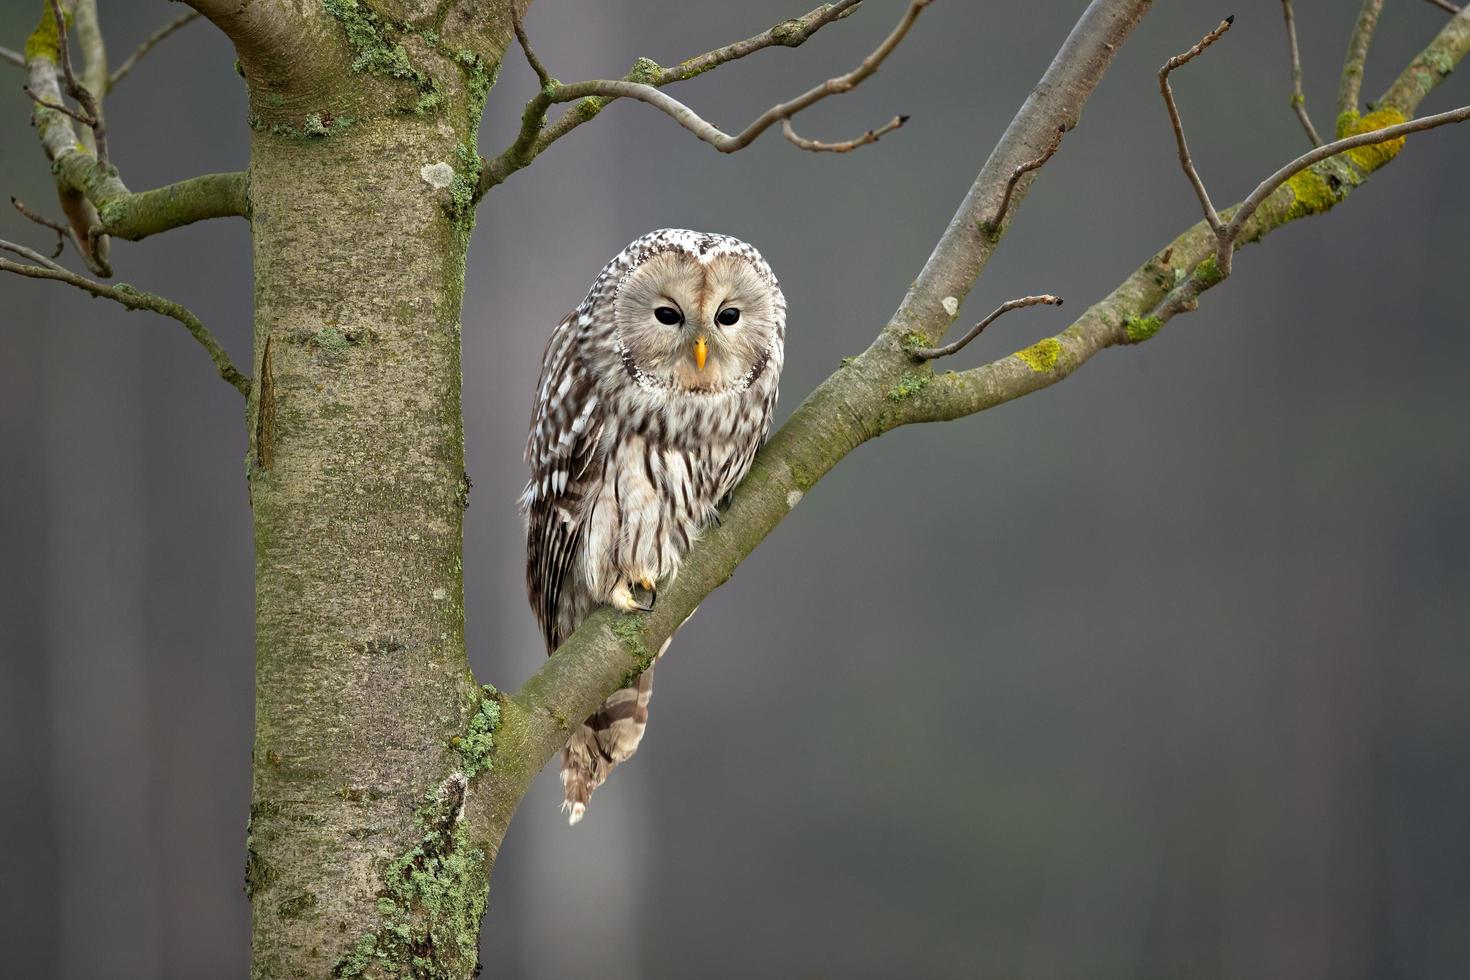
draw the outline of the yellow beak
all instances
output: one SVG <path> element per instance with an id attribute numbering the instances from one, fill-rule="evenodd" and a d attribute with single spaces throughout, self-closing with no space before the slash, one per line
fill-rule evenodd
<path id="1" fill-rule="evenodd" d="M 701 372 L 704 370 L 708 354 L 708 345 L 705 336 L 699 336 L 696 340 L 694 350 L 694 354 L 697 370 Z"/>

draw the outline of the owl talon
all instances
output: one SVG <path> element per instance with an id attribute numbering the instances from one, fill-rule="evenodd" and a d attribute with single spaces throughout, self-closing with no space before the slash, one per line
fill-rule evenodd
<path id="1" fill-rule="evenodd" d="M 638 612 L 649 612 L 653 610 L 657 592 L 650 588 L 644 588 L 637 585 L 621 584 L 613 591 L 608 604 L 625 613 Z"/>
<path id="2" fill-rule="evenodd" d="M 656 591 L 648 580 L 644 580 L 638 583 L 638 588 L 631 590 L 631 596 L 636 608 L 641 611 L 650 612 L 654 609 L 656 601 Z M 646 604 L 641 601 L 646 593 Z"/>

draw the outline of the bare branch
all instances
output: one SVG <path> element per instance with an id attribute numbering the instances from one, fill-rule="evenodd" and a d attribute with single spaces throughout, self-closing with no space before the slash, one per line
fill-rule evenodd
<path id="1" fill-rule="evenodd" d="M 1460 13 L 1460 8 L 1445 0 L 1427 0 L 1433 5 L 1443 10 L 1452 14 Z"/>
<path id="2" fill-rule="evenodd" d="M 993 233 L 999 229 L 1004 221 L 1010 206 L 1011 199 L 1018 183 L 1026 173 L 1038 170 L 1047 163 L 1057 151 L 1067 130 L 1066 124 L 1060 124 L 1057 129 L 1056 133 L 1046 150 L 1036 158 L 1023 162 L 1015 167 L 1007 180 L 1001 200 L 994 217 L 985 223 L 986 229 Z"/>
<path id="3" fill-rule="evenodd" d="M 725 153 L 735 152 L 746 147 L 774 123 L 789 117 L 832 95 L 847 92 L 873 74 L 906 35 L 919 15 L 934 0 L 912 0 L 899 23 L 879 47 L 852 71 L 827 81 L 790 100 L 771 107 L 738 133 L 729 135 L 702 118 L 690 108 L 648 84 L 621 80 L 593 80 L 556 86 L 545 96 L 548 103 L 570 102 L 590 96 L 631 98 L 648 104 L 664 112 L 699 138 Z"/>
<path id="4" fill-rule="evenodd" d="M 1128 331 L 1132 341 L 1148 340 L 1163 322 L 1180 312 L 1196 309 L 1198 295 L 1232 275 L 1234 252 L 1245 228 L 1262 204 L 1291 179 L 1316 164 L 1366 146 L 1401 141 L 1408 134 L 1470 119 L 1470 107 L 1381 127 L 1371 127 L 1325 145 L 1321 145 L 1293 160 L 1259 184 L 1235 210 L 1228 224 L 1222 222 L 1212 206 L 1190 158 L 1177 111 L 1164 79 L 1171 64 L 1183 63 L 1199 53 L 1228 28 L 1228 21 L 1183 57 L 1172 59 L 1160 76 L 1179 148 L 1181 165 L 1196 188 L 1207 223 L 1217 237 L 1213 263 L 1206 269 L 1196 268 L 1175 285 L 1146 318 L 1149 322 Z M 1318 176 L 1325 200 L 1311 205 L 1322 210 L 1334 203 L 1343 186 L 1355 184 L 1399 151 L 1394 150 L 1364 160 L 1348 157 L 1343 170 Z"/>
<path id="5" fill-rule="evenodd" d="M 903 126 L 910 117 L 906 115 L 900 115 L 879 127 L 868 131 L 856 138 L 839 142 L 824 142 L 805 138 L 796 133 L 790 119 L 782 119 L 783 136 L 792 143 L 802 149 L 815 152 L 828 152 L 845 153 L 866 145 L 877 142 L 882 136 Z"/>
<path id="6" fill-rule="evenodd" d="M 1062 306 L 1063 302 L 1061 298 L 1047 294 L 1022 297 L 1005 302 L 973 327 L 959 339 L 943 347 L 919 347 L 910 349 L 909 353 L 915 360 L 925 361 L 951 355 L 962 349 L 978 336 L 994 321 L 1011 310 L 1038 305 Z"/>
<path id="7" fill-rule="evenodd" d="M 82 251 L 70 227 L 64 223 L 53 221 L 34 211 L 13 195 L 10 200 L 13 207 L 26 218 L 37 224 L 50 229 L 57 233 L 58 239 L 56 246 L 50 257 L 54 259 L 60 255 L 64 249 L 65 243 L 69 238 L 77 248 L 79 253 Z"/>
<path id="8" fill-rule="evenodd" d="M 198 11 L 190 10 L 162 27 L 146 40 L 126 59 L 121 63 L 108 79 L 107 90 L 114 88 L 131 70 L 136 64 L 158 44 L 175 32 L 200 16 Z"/>
<path id="9" fill-rule="evenodd" d="M 1169 82 L 1169 75 L 1175 70 L 1195 58 L 1227 32 L 1233 23 L 1233 14 L 1224 20 L 1188 51 L 1170 58 L 1160 70 L 1158 74 L 1160 88 L 1172 125 L 1176 141 L 1180 163 L 1196 193 L 1210 226 L 1218 232 L 1221 227 L 1221 220 L 1210 199 L 1204 184 L 1194 166 L 1183 130 L 1181 118 Z"/>
<path id="10" fill-rule="evenodd" d="M 0 46 L 0 61 L 4 61 L 18 67 L 24 67 L 25 61 L 23 55 L 6 47 Z"/>
<path id="11" fill-rule="evenodd" d="M 1372 103 L 1376 112 L 1395 111 L 1406 118 L 1412 116 L 1425 95 L 1446 79 L 1470 45 L 1470 4 L 1466 4 L 1457 14 L 1446 21 L 1436 36 L 1403 70 L 1383 95 Z"/>
<path id="12" fill-rule="evenodd" d="M 1453 110 L 1418 118 L 1399 124 L 1350 136 L 1316 148 L 1288 163 L 1258 185 L 1239 206 L 1226 230 L 1232 242 L 1237 240 L 1246 224 L 1262 202 L 1295 175 L 1328 158 L 1357 148 L 1402 139 L 1410 134 L 1465 121 L 1470 118 L 1470 104 Z"/>
<path id="13" fill-rule="evenodd" d="M 34 264 L 19 263 L 0 257 L 0 270 L 31 278 L 59 281 L 83 290 L 94 296 L 110 299 L 130 310 L 146 309 L 177 320 L 206 349 L 220 376 L 244 395 L 249 395 L 250 379 L 237 370 L 220 344 L 193 313 L 181 305 L 154 294 L 144 292 L 126 284 L 107 285 L 93 281 L 70 271 L 31 249 L 8 241 L 0 240 L 0 249 L 18 255 Z"/>
<path id="14" fill-rule="evenodd" d="M 1292 4 L 1291 0 L 1282 0 L 1282 4 L 1291 62 L 1292 92 L 1290 103 L 1313 146 L 1321 145 L 1322 141 L 1311 120 L 1306 108 L 1302 84 L 1302 69 Z"/>
<path id="15" fill-rule="evenodd" d="M 57 35 L 57 48 L 66 94 L 78 102 L 85 116 L 67 112 L 91 128 L 98 164 L 105 169 L 109 163 L 105 123 L 99 102 L 91 90 L 77 78 L 72 65 L 67 25 L 58 0 L 47 0 L 53 13 Z"/>
<path id="16" fill-rule="evenodd" d="M 533 50 L 524 27 L 522 18 L 518 10 L 512 5 L 512 15 L 515 34 L 528 63 L 535 73 L 543 89 L 553 85 L 554 81 L 545 68 Z"/>
<path id="17" fill-rule="evenodd" d="M 1384 0 L 1365 0 L 1350 38 L 1341 74 L 1337 103 L 1337 115 L 1358 111 L 1363 72 L 1371 42 Z"/>
<path id="18" fill-rule="evenodd" d="M 665 71 L 652 84 L 659 86 L 691 78 L 711 69 L 771 46 L 798 47 L 821 28 L 854 12 L 861 0 L 840 0 L 835 3 L 825 4 L 802 16 L 781 23 L 762 33 L 686 60 Z"/>
<path id="19" fill-rule="evenodd" d="M 620 81 L 658 88 L 696 76 L 719 66 L 773 46 L 798 47 L 824 26 L 849 15 L 856 10 L 860 0 L 840 0 L 820 6 L 800 17 L 777 24 L 765 32 L 688 59 L 670 68 L 663 68 L 642 57 Z M 476 199 L 526 165 L 554 142 L 597 115 L 609 103 L 624 95 L 620 92 L 589 93 L 548 126 L 545 119 L 546 112 L 554 102 L 548 95 L 543 81 L 543 92 L 529 102 L 523 114 L 521 131 L 513 145 L 493 159 L 484 161 Z"/>

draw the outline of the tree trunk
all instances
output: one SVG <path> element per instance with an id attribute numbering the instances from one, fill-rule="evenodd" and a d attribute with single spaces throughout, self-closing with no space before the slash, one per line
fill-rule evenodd
<path id="1" fill-rule="evenodd" d="M 413 110 L 413 84 L 384 83 L 382 101 L 342 118 L 320 110 L 283 123 L 284 111 L 252 118 L 251 191 L 255 269 L 254 385 L 248 405 L 250 489 L 256 546 L 256 720 L 246 886 L 252 905 L 254 977 L 392 976 L 467 977 L 474 974 L 491 857 L 470 843 L 460 819 L 475 759 L 462 737 L 485 704 L 468 669 L 463 639 L 462 516 L 467 499 L 461 414 L 460 312 L 476 163 L 474 136 L 490 75 L 479 62 L 414 50 L 415 71 L 434 72 L 436 106 Z M 286 101 L 252 82 L 253 110 Z"/>

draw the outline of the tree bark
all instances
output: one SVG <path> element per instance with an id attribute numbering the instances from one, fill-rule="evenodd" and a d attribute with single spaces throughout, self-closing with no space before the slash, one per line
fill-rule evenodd
<path id="1" fill-rule="evenodd" d="M 337 41 L 354 45 L 356 71 L 373 74 L 372 47 L 407 55 L 378 78 L 281 79 L 245 69 L 252 105 L 250 189 L 256 283 L 254 376 L 246 413 L 250 440 L 248 471 L 256 548 L 256 723 L 246 885 L 252 905 L 254 977 L 388 976 L 469 977 L 477 970 L 479 922 L 486 902 L 489 856 L 471 841 L 460 818 L 473 765 L 463 738 L 483 704 L 467 665 L 463 639 L 462 514 L 467 500 L 461 415 L 460 316 L 466 248 L 474 217 L 469 201 L 479 174 L 474 135 L 499 48 L 473 55 L 448 40 L 383 21 L 350 3 L 326 6 L 344 20 Z"/>

